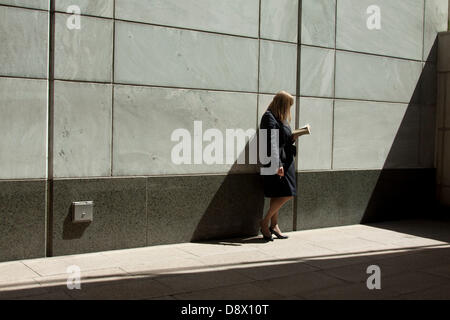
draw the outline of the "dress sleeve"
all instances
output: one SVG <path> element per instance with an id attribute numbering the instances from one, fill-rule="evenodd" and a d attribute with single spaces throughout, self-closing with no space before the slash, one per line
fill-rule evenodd
<path id="1" fill-rule="evenodd" d="M 262 118 L 261 122 L 260 129 L 266 129 L 267 143 L 266 145 L 267 149 L 267 156 L 271 157 L 272 155 L 272 142 L 271 129 L 277 129 L 278 131 L 278 154 L 277 158 L 278 164 L 278 168 L 284 165 L 282 161 L 281 160 L 280 156 L 283 151 L 283 134 L 280 129 L 279 125 L 276 120 L 275 121 L 272 117 L 265 115 Z"/>
<path id="2" fill-rule="evenodd" d="M 285 136 L 286 142 L 286 147 L 289 151 L 289 152 L 292 157 L 296 157 L 297 155 L 297 148 L 295 144 L 296 140 L 292 138 L 292 132 L 290 128 L 289 127 L 289 131 L 286 134 L 286 138 Z"/>

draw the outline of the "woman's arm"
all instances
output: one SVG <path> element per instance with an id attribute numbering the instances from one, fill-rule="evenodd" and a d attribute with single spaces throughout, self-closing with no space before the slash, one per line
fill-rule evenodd
<path id="1" fill-rule="evenodd" d="M 261 122 L 260 129 L 266 129 L 266 140 L 267 144 L 266 145 L 267 154 L 271 159 L 273 152 L 271 152 L 275 150 L 277 151 L 274 157 L 276 157 L 277 165 L 278 169 L 277 174 L 284 177 L 284 170 L 283 168 L 284 164 L 281 158 L 281 155 L 283 151 L 284 145 L 284 139 L 282 130 L 280 130 L 280 127 L 277 121 L 272 118 L 272 117 L 264 115 Z M 272 136 L 272 130 L 278 130 L 276 131 L 278 138 L 278 144 L 273 143 Z"/>

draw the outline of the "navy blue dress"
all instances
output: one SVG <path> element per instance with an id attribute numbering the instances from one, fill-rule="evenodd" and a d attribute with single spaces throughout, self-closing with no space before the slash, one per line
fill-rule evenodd
<path id="1" fill-rule="evenodd" d="M 261 120 L 260 129 L 267 129 L 267 152 L 269 157 L 271 154 L 271 138 L 270 129 L 279 129 L 279 154 L 277 168 L 284 167 L 284 178 L 276 174 L 270 175 L 262 175 L 263 179 L 264 195 L 269 198 L 295 196 L 297 187 L 296 185 L 296 181 L 295 158 L 297 150 L 292 139 L 292 132 L 289 126 L 276 118 L 270 110 L 267 110 L 264 114 Z M 270 163 L 263 166 L 264 167 L 270 167 Z"/>

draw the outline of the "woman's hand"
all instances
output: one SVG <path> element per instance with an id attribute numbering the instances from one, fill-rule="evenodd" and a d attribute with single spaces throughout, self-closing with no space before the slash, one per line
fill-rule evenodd
<path id="1" fill-rule="evenodd" d="M 291 143 L 295 143 L 296 141 L 296 136 L 292 135 L 291 135 L 290 139 L 291 137 Z"/>
<path id="2" fill-rule="evenodd" d="M 277 172 L 278 173 L 276 174 L 280 176 L 281 177 L 279 178 L 284 177 L 284 169 L 282 165 L 278 170 Z"/>

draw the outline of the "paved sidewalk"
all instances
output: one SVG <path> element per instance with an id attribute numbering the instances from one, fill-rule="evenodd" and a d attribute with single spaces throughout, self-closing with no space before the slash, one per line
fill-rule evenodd
<path id="1" fill-rule="evenodd" d="M 260 237 L 203 243 L 189 243 L 70 256 L 0 263 L 0 299 L 238 299 L 450 299 L 450 222 L 418 220 L 367 225 L 358 225 L 289 233 L 290 239 L 264 243 Z M 381 290 L 368 290 L 366 283 L 369 276 L 366 272 L 369 265 L 378 265 L 381 270 Z M 67 267 L 76 265 L 81 269 L 81 290 L 67 290 Z"/>

